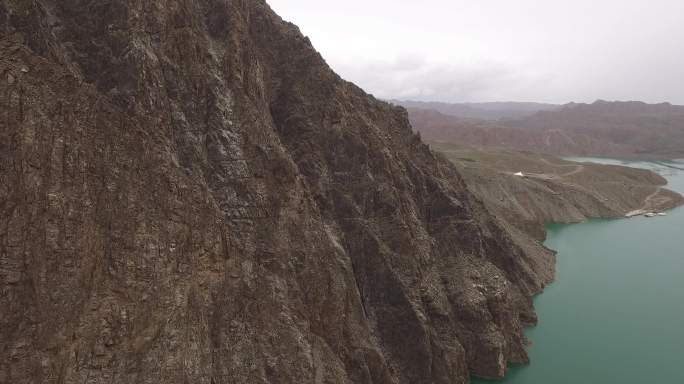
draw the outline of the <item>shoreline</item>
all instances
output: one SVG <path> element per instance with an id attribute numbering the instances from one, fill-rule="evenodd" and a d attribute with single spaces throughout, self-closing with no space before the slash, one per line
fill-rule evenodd
<path id="1" fill-rule="evenodd" d="M 539 292 L 533 296 L 534 310 L 537 314 L 536 302 L 548 289 L 558 283 L 557 276 L 559 271 L 557 263 L 557 256 L 560 251 L 551 247 L 548 243 L 550 228 L 552 226 L 570 226 L 600 221 L 615 221 L 624 220 L 630 218 L 626 216 L 610 217 L 612 216 L 598 216 L 588 217 L 582 221 L 572 222 L 550 222 L 542 224 L 542 228 L 544 235 L 544 239 L 539 241 L 540 245 L 552 253 L 554 258 L 553 275 L 552 280 Z M 665 179 L 666 183 L 658 187 L 657 191 L 643 199 L 643 204 L 646 205 L 652 197 L 663 191 L 668 191 L 675 194 L 680 199 L 670 199 L 670 204 L 665 204 L 657 210 L 661 212 L 670 212 L 684 207 L 684 196 L 678 191 L 665 188 L 671 185 L 671 180 L 665 175 L 660 174 L 655 169 L 641 168 L 625 164 L 620 166 L 648 171 L 653 173 Z M 471 375 L 471 383 L 504 383 L 510 378 L 510 369 L 519 369 L 527 367 L 535 363 L 533 360 L 526 364 L 510 363 L 507 367 L 505 376 L 499 379 L 495 379 Z M 539 323 L 524 326 L 525 337 L 529 337 L 528 332 L 537 328 Z M 588 163 L 600 165 L 613 165 L 609 164 L 585 161 Z M 657 162 L 649 161 L 644 162 L 659 165 Z M 533 340 L 528 340 L 530 346 L 534 344 Z M 606 160 L 610 160 L 621 161 L 617 159 L 610 159 L 606 158 Z M 577 160 L 570 160 L 574 162 L 580 162 Z"/>
<path id="2" fill-rule="evenodd" d="M 582 223 L 570 223 L 566 224 L 562 223 L 552 223 L 545 225 L 545 231 L 548 237 L 544 244 L 547 247 L 552 250 L 557 254 L 564 254 L 566 260 L 571 259 L 575 256 L 579 256 L 572 253 L 568 254 L 569 250 L 565 249 L 568 244 L 559 243 L 556 236 L 560 236 L 560 232 L 564 230 L 565 227 L 575 227 L 575 224 L 600 224 L 601 222 L 612 223 L 611 225 L 625 225 L 623 224 L 618 224 L 626 218 L 592 218 Z M 666 184 L 673 192 L 681 194 L 684 190 L 681 188 L 684 186 L 681 182 L 682 176 L 684 176 L 684 170 L 670 176 L 661 174 L 669 182 Z M 563 267 L 571 269 L 564 272 L 561 271 L 560 266 L 557 266 L 557 272 L 561 272 L 566 275 L 564 287 L 564 291 L 568 292 L 568 286 L 573 280 L 576 284 L 578 280 L 582 280 L 583 278 L 576 275 L 578 271 L 576 267 L 571 268 L 567 264 Z M 684 208 L 684 204 L 680 203 L 666 209 L 667 212 L 674 216 L 681 218 L 681 213 Z M 627 224 L 628 228 L 643 228 L 643 226 L 651 227 L 652 223 L 644 218 L 641 220 L 637 220 L 636 224 Z M 522 379 L 524 383 L 535 384 L 539 382 L 532 380 L 526 376 L 525 379 Z M 532 331 L 537 327 L 530 327 L 526 329 L 526 336 L 531 337 L 527 332 Z M 509 368 L 516 369 L 526 368 L 518 365 L 513 365 Z M 502 383 L 508 383 L 509 378 L 508 374 L 507 377 L 500 381 Z M 646 169 L 659 174 L 656 169 L 648 168 L 638 168 L 641 169 Z M 538 304 L 537 299 L 544 296 L 540 295 L 535 298 L 535 308 Z M 608 252 L 608 254 L 621 254 L 623 253 L 618 251 L 616 252 Z M 548 324 L 549 322 L 541 319 L 540 324 Z M 547 300 L 558 300 L 557 296 L 549 298 Z M 661 166 L 655 162 L 645 162 L 648 163 L 652 163 L 658 166 Z M 550 315 L 547 308 L 546 316 Z M 550 235 L 552 231 L 556 235 L 554 236 Z M 676 179 L 679 183 L 673 183 Z M 541 335 L 537 335 L 537 341 Z M 555 281 L 554 285 L 560 282 Z M 634 232 L 634 229 L 633 229 L 629 232 Z M 551 304 L 548 301 L 546 305 Z M 483 380 L 479 380 L 479 382 L 483 382 Z M 621 230 L 625 228 L 620 227 Z"/>

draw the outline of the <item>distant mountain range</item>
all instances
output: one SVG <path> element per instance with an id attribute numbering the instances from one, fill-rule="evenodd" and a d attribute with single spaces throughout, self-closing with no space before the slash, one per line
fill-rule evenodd
<path id="1" fill-rule="evenodd" d="M 510 118 L 519 118 L 531 115 L 541 111 L 552 111 L 561 108 L 562 105 L 526 102 L 498 102 L 476 103 L 454 103 L 409 101 L 391 100 L 392 103 L 403 106 L 408 109 L 420 109 L 437 111 L 443 114 L 465 118 L 471 118 L 487 120 L 494 120 Z"/>
<path id="2" fill-rule="evenodd" d="M 572 103 L 554 108 L 540 103 L 539 108 L 547 106 L 551 109 L 533 111 L 525 115 L 523 105 L 532 110 L 534 104 L 522 103 L 518 110 L 522 116 L 503 115 L 506 107 L 516 103 L 504 103 L 491 116 L 498 115 L 498 119 L 475 118 L 469 113 L 460 115 L 456 112 L 463 104 L 457 104 L 452 109 L 442 106 L 440 110 L 408 107 L 411 121 L 415 130 L 419 131 L 427 141 L 446 141 L 465 145 L 497 147 L 532 151 L 560 155 L 582 155 L 665 158 L 684 158 L 684 107 L 670 104 L 648 104 L 641 102 L 611 102 L 599 100 L 591 104 Z M 426 106 L 434 103 L 422 103 Z"/>

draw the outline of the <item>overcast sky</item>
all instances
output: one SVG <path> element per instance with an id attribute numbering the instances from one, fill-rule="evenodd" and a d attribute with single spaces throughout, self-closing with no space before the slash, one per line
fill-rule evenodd
<path id="1" fill-rule="evenodd" d="M 597 99 L 684 103 L 684 0 L 344 0 L 269 0 L 270 5 L 284 18 L 297 24 L 336 71 L 378 97 L 454 102 L 493 101 L 591 102 Z"/>

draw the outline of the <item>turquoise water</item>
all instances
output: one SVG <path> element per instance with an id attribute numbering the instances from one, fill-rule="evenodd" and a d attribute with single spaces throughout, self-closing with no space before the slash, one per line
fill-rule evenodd
<path id="1" fill-rule="evenodd" d="M 504 384 L 638 384 L 661 383 L 684 384 L 684 209 L 680 208 L 669 213 L 667 217 L 650 218 L 640 217 L 627 220 L 595 220 L 582 224 L 549 226 L 546 245 L 558 251 L 557 281 L 535 300 L 540 324 L 527 332 L 533 343 L 529 350 L 532 363 L 528 366 L 512 368 Z M 591 158 L 592 161 L 653 169 L 667 178 L 671 189 L 684 193 L 684 161 L 665 163 L 636 163 Z M 492 383 L 473 379 L 474 383 Z"/>

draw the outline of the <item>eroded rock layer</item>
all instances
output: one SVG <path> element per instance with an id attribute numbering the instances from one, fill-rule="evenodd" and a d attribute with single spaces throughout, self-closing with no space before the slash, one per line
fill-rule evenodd
<path id="1" fill-rule="evenodd" d="M 262 0 L 44 0 L 34 1 L 4 0 L 0 6 L 0 383 L 28 383 L 466 383 L 470 372 L 487 377 L 502 377 L 508 362 L 527 362 L 522 326 L 536 322 L 530 298 L 552 279 L 553 257 L 539 246 L 522 251 L 469 193 L 451 164 L 435 156 L 411 131 L 405 110 L 380 102 L 335 75 L 296 27 L 279 19 Z"/>

